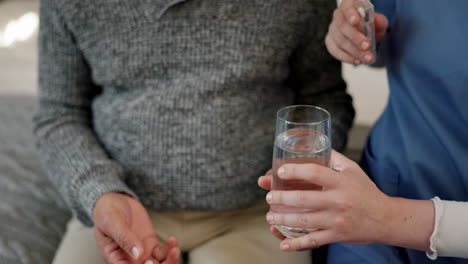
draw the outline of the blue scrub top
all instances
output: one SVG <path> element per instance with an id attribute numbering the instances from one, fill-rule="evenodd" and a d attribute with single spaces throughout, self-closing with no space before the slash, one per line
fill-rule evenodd
<path id="1" fill-rule="evenodd" d="M 385 14 L 391 22 L 390 31 L 386 40 L 386 63 L 390 87 L 390 94 L 387 107 L 373 128 L 363 155 L 362 166 L 383 192 L 389 195 L 415 199 L 430 199 L 437 196 L 445 200 L 468 201 L 468 33 L 468 0 L 375 0 L 376 11 Z M 418 264 L 431 263 L 468 263 L 468 260 L 452 258 L 440 258 L 436 261 L 429 260 L 423 252 L 381 245 L 357 246 L 337 244 L 329 246 L 328 263 L 375 263 L 379 264 L 394 263 L 413 263 Z"/>

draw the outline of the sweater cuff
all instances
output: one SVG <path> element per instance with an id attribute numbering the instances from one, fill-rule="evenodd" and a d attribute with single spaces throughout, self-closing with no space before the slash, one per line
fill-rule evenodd
<path id="1" fill-rule="evenodd" d="M 72 197 L 75 197 L 71 203 L 72 210 L 77 219 L 86 226 L 90 227 L 94 224 L 92 219 L 93 209 L 97 200 L 104 194 L 108 192 L 117 192 L 126 194 L 138 199 L 134 192 L 124 183 L 121 176 L 122 170 L 107 166 L 99 166 L 93 168 L 92 172 L 86 173 L 87 176 L 79 177 L 72 183 Z"/>
<path id="2" fill-rule="evenodd" d="M 435 260 L 438 256 L 445 257 L 449 257 L 468 258 L 467 244 L 468 242 L 468 230 L 466 220 L 468 217 L 468 203 L 464 202 L 448 201 L 441 201 L 438 196 L 432 199 L 434 203 L 436 211 L 435 214 L 435 224 L 434 231 L 430 239 L 430 252 L 426 253 L 430 259 Z"/>
<path id="3" fill-rule="evenodd" d="M 444 208 L 442 203 L 439 197 L 435 196 L 432 200 L 435 209 L 435 213 L 434 230 L 430 238 L 430 247 L 428 252 L 426 252 L 427 257 L 432 260 L 436 260 L 438 257 L 438 252 L 437 247 L 439 236 L 440 228 L 440 224 L 441 218 L 443 214 Z"/>

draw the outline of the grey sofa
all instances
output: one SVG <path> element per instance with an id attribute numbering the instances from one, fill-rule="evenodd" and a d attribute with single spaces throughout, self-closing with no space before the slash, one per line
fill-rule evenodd
<path id="1" fill-rule="evenodd" d="M 71 216 L 38 164 L 33 148 L 31 119 L 35 108 L 35 99 L 31 97 L 19 97 L 1 96 L 0 101 L 0 264 L 27 263 L 50 263 L 66 227 L 66 223 Z"/>

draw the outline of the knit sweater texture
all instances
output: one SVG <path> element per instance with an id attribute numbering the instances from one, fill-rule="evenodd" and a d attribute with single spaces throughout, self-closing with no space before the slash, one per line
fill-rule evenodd
<path id="1" fill-rule="evenodd" d="M 324 39 L 334 6 L 331 0 L 220 0 L 117 0 L 105 1 L 83 0 L 42 0 L 40 4 L 39 65 L 39 109 L 34 119 L 35 141 L 43 166 L 77 218 L 87 225 L 92 225 L 91 213 L 95 202 L 103 193 L 113 191 L 127 193 L 138 198 L 147 209 L 159 211 L 172 210 L 228 210 L 247 206 L 264 195 L 255 183 L 271 166 L 276 111 L 283 106 L 294 104 L 313 104 L 329 109 L 333 120 L 333 144 L 337 150 L 343 149 L 354 115 L 351 98 L 342 79 L 340 64 L 329 56 L 324 45 Z"/>

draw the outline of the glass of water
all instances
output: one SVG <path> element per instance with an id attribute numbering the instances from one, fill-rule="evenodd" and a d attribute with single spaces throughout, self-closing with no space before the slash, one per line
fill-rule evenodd
<path id="1" fill-rule="evenodd" d="M 323 187 L 300 180 L 281 180 L 277 174 L 278 169 L 283 165 L 289 163 L 301 164 L 306 163 L 315 163 L 326 167 L 330 167 L 331 150 L 331 124 L 330 115 L 326 110 L 316 106 L 300 105 L 284 107 L 277 112 L 277 118 L 273 159 L 273 176 L 271 190 L 321 190 Z M 288 237 L 298 237 L 315 230 L 283 226 L 277 225 L 276 228 L 284 235 Z M 272 205 L 269 209 L 273 212 L 288 213 L 306 213 L 311 211 L 303 208 L 284 206 Z"/>

